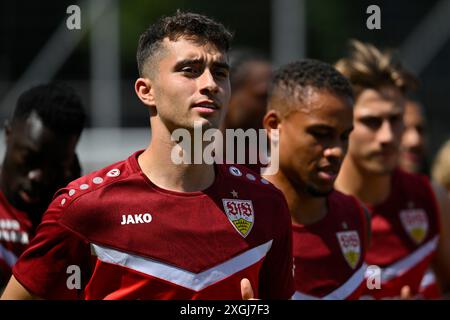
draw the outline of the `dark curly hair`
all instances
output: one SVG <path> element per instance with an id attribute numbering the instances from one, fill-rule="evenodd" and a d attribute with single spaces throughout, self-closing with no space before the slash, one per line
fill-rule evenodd
<path id="1" fill-rule="evenodd" d="M 61 134 L 73 134 L 79 136 L 84 128 L 87 117 L 82 103 L 80 98 L 73 88 L 63 83 L 50 83 L 38 85 L 29 89 L 22 93 L 18 99 L 13 115 L 12 120 L 13 125 L 18 121 L 25 121 L 33 111 L 40 117 L 45 126 Z"/>
<path id="2" fill-rule="evenodd" d="M 163 39 L 167 38 L 174 41 L 183 36 L 187 37 L 197 42 L 204 43 L 210 42 L 216 46 L 219 50 L 228 52 L 233 35 L 221 24 L 206 16 L 189 12 L 182 12 L 178 10 L 174 15 L 161 17 L 145 31 L 140 35 L 137 51 L 137 63 L 140 76 L 144 76 L 144 68 L 148 60 L 155 55 L 156 52 L 160 50 Z"/>
<path id="3" fill-rule="evenodd" d="M 353 105 L 354 98 L 352 88 L 348 80 L 330 64 L 321 61 L 310 59 L 305 59 L 287 64 L 278 69 L 274 74 L 269 91 L 269 109 L 275 109 L 281 112 L 282 115 L 285 115 L 292 111 L 293 99 L 301 102 L 306 100 L 311 89 L 325 90 L 331 93 L 350 100 Z"/>

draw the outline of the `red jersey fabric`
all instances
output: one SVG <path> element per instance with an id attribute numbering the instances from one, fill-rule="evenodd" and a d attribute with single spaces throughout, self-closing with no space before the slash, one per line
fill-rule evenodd
<path id="1" fill-rule="evenodd" d="M 392 176 L 392 182 L 391 193 L 384 203 L 369 208 L 372 212 L 372 237 L 371 246 L 368 251 L 366 260 L 368 265 L 374 265 L 381 268 L 381 289 L 366 290 L 364 294 L 378 299 L 399 297 L 402 286 L 408 285 L 413 295 L 418 293 L 421 282 L 435 252 L 439 235 L 439 213 L 435 197 L 427 177 L 423 175 L 411 174 L 397 169 Z"/>
<path id="2" fill-rule="evenodd" d="M 435 273 L 432 268 L 429 268 L 425 273 L 420 284 L 419 291 L 417 298 L 425 299 L 430 300 L 434 300 L 441 299 L 442 297 L 442 293 L 437 282 Z"/>
<path id="3" fill-rule="evenodd" d="M 238 165 L 215 165 L 216 177 L 214 183 L 204 191 L 185 193 L 164 190 L 153 184 L 140 169 L 137 160 L 138 152 L 125 160 L 76 180 L 58 192 L 45 215 L 29 248 L 21 257 L 14 268 L 13 273 L 20 283 L 32 293 L 43 298 L 56 299 L 241 299 L 240 280 L 245 277 L 249 279 L 258 298 L 268 299 L 289 299 L 295 291 L 292 273 L 292 233 L 289 213 L 283 195 L 267 181 Z M 68 267 L 74 265 L 80 268 L 82 290 L 67 289 Z"/>
<path id="4" fill-rule="evenodd" d="M 343 194 L 334 190 L 327 198 L 328 204 L 328 213 L 322 220 L 310 225 L 303 225 L 293 224 L 294 269 L 296 286 L 296 292 L 293 299 L 329 299 L 334 300 L 357 299 L 361 293 L 364 280 L 365 266 L 364 262 L 366 249 L 366 238 L 368 227 L 368 223 L 362 208 L 355 198 Z"/>
<path id="5" fill-rule="evenodd" d="M 5 286 L 11 275 L 12 267 L 29 243 L 32 233 L 32 223 L 27 214 L 14 208 L 8 201 L 2 192 L 0 190 L 0 287 Z"/>

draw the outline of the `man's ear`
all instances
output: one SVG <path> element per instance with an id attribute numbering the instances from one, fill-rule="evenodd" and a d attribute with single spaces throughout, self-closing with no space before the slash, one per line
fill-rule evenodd
<path id="1" fill-rule="evenodd" d="M 154 94 L 153 85 L 151 80 L 147 78 L 138 78 L 135 83 L 135 91 L 140 100 L 147 106 L 151 107 L 155 107 L 156 105 Z"/>
<path id="2" fill-rule="evenodd" d="M 265 130 L 266 130 L 270 137 L 270 134 L 271 130 L 276 129 L 280 129 L 281 125 L 281 118 L 278 112 L 274 110 L 269 110 L 265 115 L 263 119 L 263 126 Z"/>

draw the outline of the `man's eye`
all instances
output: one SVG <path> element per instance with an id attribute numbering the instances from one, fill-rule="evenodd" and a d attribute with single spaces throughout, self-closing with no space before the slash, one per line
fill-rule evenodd
<path id="1" fill-rule="evenodd" d="M 372 118 L 365 118 L 361 119 L 361 122 L 366 126 L 372 129 L 376 129 L 380 127 L 382 122 L 381 119 L 370 117 Z"/>
<path id="2" fill-rule="evenodd" d="M 191 76 L 196 76 L 200 74 L 200 72 L 198 68 L 190 67 L 184 67 L 180 70 L 185 74 Z"/>
<path id="3" fill-rule="evenodd" d="M 327 132 L 317 131 L 315 131 L 311 133 L 315 138 L 319 139 L 323 139 L 328 137 L 329 135 L 329 133 Z"/>
<path id="4" fill-rule="evenodd" d="M 224 70 L 219 70 L 215 71 L 215 76 L 219 78 L 227 78 L 229 76 L 229 72 Z"/>

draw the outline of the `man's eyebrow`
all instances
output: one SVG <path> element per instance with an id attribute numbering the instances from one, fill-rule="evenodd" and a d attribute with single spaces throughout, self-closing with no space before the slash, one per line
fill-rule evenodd
<path id="1" fill-rule="evenodd" d="M 228 70 L 230 69 L 230 65 L 228 63 L 224 62 L 215 62 L 212 64 L 216 67 L 222 68 Z"/>
<path id="2" fill-rule="evenodd" d="M 321 124 L 313 124 L 309 126 L 308 129 L 315 129 L 330 130 L 334 130 L 334 127 L 330 126 L 331 125 Z"/>
<path id="3" fill-rule="evenodd" d="M 184 59 L 179 61 L 175 64 L 175 68 L 178 68 L 186 65 L 199 64 L 203 64 L 204 62 L 204 60 L 202 59 Z"/>
<path id="4" fill-rule="evenodd" d="M 174 67 L 176 69 L 187 65 L 204 64 L 204 59 L 198 58 L 194 59 L 184 59 L 177 62 Z M 213 66 L 217 68 L 222 68 L 228 70 L 230 69 L 230 67 L 228 63 L 224 62 L 216 61 L 217 62 L 213 62 Z"/>

